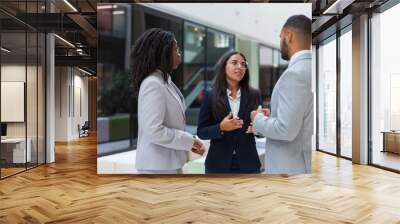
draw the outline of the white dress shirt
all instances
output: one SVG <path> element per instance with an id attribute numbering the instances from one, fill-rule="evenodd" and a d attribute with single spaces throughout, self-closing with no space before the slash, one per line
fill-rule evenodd
<path id="1" fill-rule="evenodd" d="M 231 110 L 232 113 L 234 118 L 239 116 L 238 115 L 240 106 L 240 103 L 241 93 L 240 89 L 238 89 L 236 94 L 236 98 L 233 98 L 232 95 L 232 91 L 228 89 L 227 90 L 227 94 L 229 103 Z M 236 153 L 234 148 L 233 154 L 237 154 Z"/>
<path id="2" fill-rule="evenodd" d="M 240 109 L 240 104 L 241 92 L 239 88 L 237 91 L 236 98 L 233 98 L 232 95 L 232 91 L 228 89 L 227 90 L 227 94 L 231 111 L 234 117 L 238 117 L 239 107 Z"/>

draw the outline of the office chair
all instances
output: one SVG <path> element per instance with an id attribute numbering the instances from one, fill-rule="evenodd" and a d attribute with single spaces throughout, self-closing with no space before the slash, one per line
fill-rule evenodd
<path id="1" fill-rule="evenodd" d="M 90 128 L 89 121 L 85 121 L 84 126 L 83 124 L 81 128 L 79 124 L 78 125 L 79 138 L 82 137 L 86 137 L 90 134 L 88 133 Z"/>

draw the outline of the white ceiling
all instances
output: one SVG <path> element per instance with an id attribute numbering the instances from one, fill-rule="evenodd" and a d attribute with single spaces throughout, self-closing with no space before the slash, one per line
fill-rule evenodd
<path id="1" fill-rule="evenodd" d="M 303 14 L 311 19 L 312 7 L 311 3 L 144 3 L 142 4 L 170 14 L 195 22 L 232 33 L 243 38 L 251 39 L 274 47 L 279 47 L 279 34 L 282 27 L 286 20 L 291 16 L 297 14 Z"/>

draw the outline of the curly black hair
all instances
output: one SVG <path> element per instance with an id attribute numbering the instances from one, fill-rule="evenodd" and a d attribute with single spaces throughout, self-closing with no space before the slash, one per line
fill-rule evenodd
<path id="1" fill-rule="evenodd" d="M 172 53 L 173 45 L 175 37 L 171 32 L 158 28 L 154 28 L 147 30 L 138 38 L 134 44 L 131 54 L 131 61 L 132 75 L 133 87 L 134 95 L 137 96 L 139 91 L 140 86 L 143 80 L 153 72 L 158 69 L 162 71 L 164 80 L 167 81 L 169 74 L 173 71 L 172 58 Z"/>

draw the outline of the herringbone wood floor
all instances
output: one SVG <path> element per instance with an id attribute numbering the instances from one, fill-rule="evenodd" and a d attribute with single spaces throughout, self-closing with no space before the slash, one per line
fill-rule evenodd
<path id="1" fill-rule="evenodd" d="M 97 176 L 96 171 L 96 143 L 94 137 L 67 144 L 57 144 L 56 153 L 56 163 L 40 167 L 7 179 L 0 181 L 0 223 L 173 223 L 350 223 L 400 223 L 400 175 L 368 166 L 353 165 L 348 161 L 317 152 L 313 156 L 313 174 L 286 177 L 280 176 L 235 175 L 231 176 L 187 176 L 183 177 L 169 176 Z"/>

